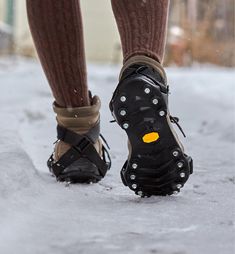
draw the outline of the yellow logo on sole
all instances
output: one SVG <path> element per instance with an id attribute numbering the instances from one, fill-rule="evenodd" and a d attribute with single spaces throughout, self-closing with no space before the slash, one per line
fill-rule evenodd
<path id="1" fill-rule="evenodd" d="M 144 143 L 151 143 L 157 141 L 159 139 L 159 135 L 158 132 L 150 132 L 152 133 L 148 133 L 143 136 L 143 138 L 142 138 Z"/>

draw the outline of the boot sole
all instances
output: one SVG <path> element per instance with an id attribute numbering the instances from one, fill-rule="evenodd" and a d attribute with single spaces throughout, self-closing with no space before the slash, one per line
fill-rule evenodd
<path id="1" fill-rule="evenodd" d="M 121 172 L 122 182 L 138 195 L 142 197 L 155 195 L 159 195 L 163 196 L 168 195 L 177 194 L 184 185 L 193 171 L 193 160 L 183 152 L 179 143 L 170 126 L 167 106 L 164 99 L 167 96 L 165 92 L 161 91 L 161 87 L 153 81 L 145 76 L 139 74 L 128 78 L 120 83 L 110 104 L 110 108 L 115 119 L 121 128 L 125 130 L 129 140 L 131 147 L 130 155 Z"/>

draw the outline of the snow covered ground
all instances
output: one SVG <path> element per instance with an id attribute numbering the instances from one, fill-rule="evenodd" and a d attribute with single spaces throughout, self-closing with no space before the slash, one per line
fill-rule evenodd
<path id="1" fill-rule="evenodd" d="M 52 144 L 56 138 L 54 116 L 51 109 L 52 97 L 40 67 L 36 62 L 22 59 L 1 59 L 0 64 L 0 186 L 0 253 L 5 254 L 21 253 L 26 254 L 48 253 L 53 254 L 94 254 L 118 253 L 153 254 L 232 254 L 235 250 L 234 226 L 235 144 L 235 93 L 235 71 L 213 67 L 188 69 L 167 69 L 171 88 L 171 113 L 180 117 L 181 123 L 188 137 L 184 142 L 188 152 L 194 159 L 194 173 L 180 195 L 168 197 L 152 197 L 148 199 L 141 199 L 123 186 L 119 177 L 119 171 L 127 155 L 126 140 L 125 134 L 114 124 L 108 123 L 112 118 L 108 110 L 108 102 L 116 83 L 119 67 L 113 66 L 89 65 L 89 81 L 91 89 L 102 98 L 102 132 L 110 143 L 113 162 L 113 167 L 104 180 L 95 185 L 71 185 L 67 187 L 62 183 L 58 183 L 49 174 L 45 163 L 52 150 Z"/>

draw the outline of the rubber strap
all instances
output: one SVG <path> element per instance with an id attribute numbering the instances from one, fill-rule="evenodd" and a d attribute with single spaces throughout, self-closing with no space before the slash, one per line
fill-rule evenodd
<path id="1" fill-rule="evenodd" d="M 160 74 L 153 68 L 149 66 L 145 65 L 134 64 L 130 66 L 123 72 L 123 73 L 118 85 L 113 94 L 112 101 L 118 91 L 119 85 L 133 74 L 140 74 L 145 76 L 150 79 L 156 84 L 160 87 L 161 92 L 165 93 L 167 97 L 169 90 L 169 86 L 164 83 L 164 80 Z M 112 104 L 112 103 L 109 104 L 111 111 L 113 111 Z M 167 98 L 164 99 L 167 101 Z"/>
<path id="2" fill-rule="evenodd" d="M 85 134 L 81 135 L 63 127 L 59 125 L 57 125 L 57 136 L 58 140 L 64 141 L 64 142 L 69 144 L 73 146 L 76 146 L 84 137 L 84 136 L 88 138 L 93 144 L 98 140 L 100 131 L 100 124 L 99 122 Z"/>
<path id="3" fill-rule="evenodd" d="M 168 89 L 169 90 L 168 86 L 164 84 L 164 81 L 159 73 L 153 69 L 152 69 L 149 67 L 140 67 L 140 68 L 136 70 L 136 72 L 141 74 L 147 77 L 152 80 L 159 85 L 162 92 L 164 93 L 168 93 Z"/>
<path id="4" fill-rule="evenodd" d="M 89 159 L 93 163 L 97 166 L 101 176 L 104 177 L 106 173 L 109 168 L 109 166 L 100 156 L 97 152 L 93 144 L 98 139 L 97 134 L 100 128 L 98 123 L 96 126 L 92 128 L 89 132 L 83 135 L 78 134 L 63 127 L 58 125 L 57 127 L 58 135 L 58 139 L 63 141 L 73 146 L 63 155 L 61 157 L 56 163 L 53 163 L 52 156 L 49 160 L 49 165 L 52 169 L 54 174 L 58 177 L 65 169 L 81 157 L 85 157 Z"/>

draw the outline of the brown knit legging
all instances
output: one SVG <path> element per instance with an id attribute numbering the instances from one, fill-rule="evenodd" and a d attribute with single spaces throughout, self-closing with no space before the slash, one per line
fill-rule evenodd
<path id="1" fill-rule="evenodd" d="M 81 13 L 79 0 L 27 0 L 27 11 L 30 28 L 41 63 L 51 88 L 57 104 L 62 107 L 77 107 L 89 105 L 90 102 L 88 92 L 86 66 L 84 48 L 83 30 Z M 124 62 L 133 55 L 146 55 L 160 62 L 162 61 L 164 52 L 169 0 L 111 0 L 114 13 L 120 34 L 123 52 Z"/>

